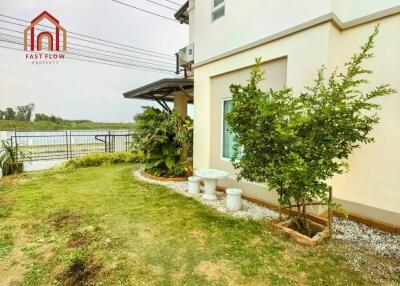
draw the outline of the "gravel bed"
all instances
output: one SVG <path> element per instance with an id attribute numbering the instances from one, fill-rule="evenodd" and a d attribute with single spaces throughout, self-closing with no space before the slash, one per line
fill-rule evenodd
<path id="1" fill-rule="evenodd" d="M 369 227 L 369 226 L 345 219 L 335 217 L 333 221 L 333 237 L 340 240 L 344 241 L 355 246 L 366 247 L 374 251 L 375 253 L 395 258 L 400 260 L 400 235 L 386 232 L 381 230 Z"/>
<path id="2" fill-rule="evenodd" d="M 341 254 L 348 258 L 355 268 L 362 271 L 368 276 L 380 275 L 388 275 L 388 273 L 400 273 L 400 235 L 388 233 L 368 226 L 345 219 L 335 217 L 333 221 L 333 238 L 343 243 L 340 249 Z M 133 174 L 138 178 L 147 182 L 166 186 L 176 192 L 188 197 L 191 197 L 215 209 L 220 212 L 228 214 L 235 217 L 270 220 L 276 220 L 279 216 L 278 212 L 245 200 L 243 201 L 241 210 L 233 212 L 228 210 L 225 206 L 225 194 L 217 192 L 217 200 L 212 201 L 204 200 L 201 194 L 189 194 L 187 191 L 187 182 L 166 182 L 153 180 L 143 176 L 140 170 Z M 389 259 L 391 263 L 382 263 L 385 258 Z M 365 273 L 366 269 L 369 273 Z M 339 249 L 334 250 L 339 252 Z"/>
<path id="3" fill-rule="evenodd" d="M 225 194 L 217 191 L 217 199 L 211 201 L 202 199 L 202 194 L 189 194 L 187 191 L 187 182 L 176 182 L 158 181 L 150 179 L 142 175 L 140 169 L 134 173 L 135 177 L 147 182 L 155 184 L 163 185 L 168 187 L 174 191 L 187 197 L 193 198 L 213 208 L 222 213 L 228 214 L 234 217 L 271 220 L 279 218 L 279 213 L 275 211 L 245 200 L 243 200 L 241 210 L 232 212 L 225 207 Z M 203 186 L 201 189 L 203 190 Z"/>

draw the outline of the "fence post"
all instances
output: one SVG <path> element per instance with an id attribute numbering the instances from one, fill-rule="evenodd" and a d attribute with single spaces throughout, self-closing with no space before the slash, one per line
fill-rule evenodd
<path id="1" fill-rule="evenodd" d="M 66 155 L 68 161 L 69 158 L 69 153 L 68 138 L 68 131 L 65 131 L 65 135 L 66 149 Z"/>
<path id="2" fill-rule="evenodd" d="M 70 159 L 73 159 L 73 155 L 72 142 L 72 138 L 71 131 L 69 131 L 69 145 L 70 155 Z"/>
<path id="3" fill-rule="evenodd" d="M 111 153 L 112 153 L 111 148 L 111 132 L 109 129 L 108 134 L 108 152 Z"/>
<path id="4" fill-rule="evenodd" d="M 15 148 L 16 154 L 15 152 L 16 158 L 17 163 L 18 161 L 18 144 L 17 131 L 14 131 L 15 141 Z"/>

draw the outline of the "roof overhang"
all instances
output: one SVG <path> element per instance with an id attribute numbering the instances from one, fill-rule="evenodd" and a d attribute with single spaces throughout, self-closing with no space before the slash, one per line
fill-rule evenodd
<path id="1" fill-rule="evenodd" d="M 181 91 L 186 95 L 188 99 L 188 103 L 193 103 L 193 88 L 194 84 L 193 80 L 189 79 L 170 78 L 166 78 L 152 83 L 130 91 L 123 94 L 123 96 L 126 98 L 157 101 L 166 102 L 174 102 L 174 97 L 173 93 Z"/>
<path id="2" fill-rule="evenodd" d="M 188 11 L 189 5 L 189 1 L 186 1 L 182 6 L 174 15 L 175 19 L 179 21 L 181 24 L 186 23 L 184 24 L 189 24 L 189 15 Z"/>

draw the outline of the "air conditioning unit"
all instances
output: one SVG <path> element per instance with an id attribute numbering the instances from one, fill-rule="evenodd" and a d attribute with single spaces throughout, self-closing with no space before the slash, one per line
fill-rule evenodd
<path id="1" fill-rule="evenodd" d="M 194 63 L 194 44 L 191 44 L 184 48 L 179 51 L 179 66 L 184 67 L 189 66 Z"/>

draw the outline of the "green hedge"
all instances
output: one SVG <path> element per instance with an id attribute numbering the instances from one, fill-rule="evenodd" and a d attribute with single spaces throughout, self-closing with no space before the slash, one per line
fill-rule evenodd
<path id="1" fill-rule="evenodd" d="M 136 156 L 131 152 L 118 152 L 116 153 L 94 153 L 85 155 L 82 157 L 70 160 L 63 164 L 63 168 L 69 169 L 73 169 L 91 167 L 96 166 L 107 165 L 127 163 L 133 163 L 137 162 Z"/>

